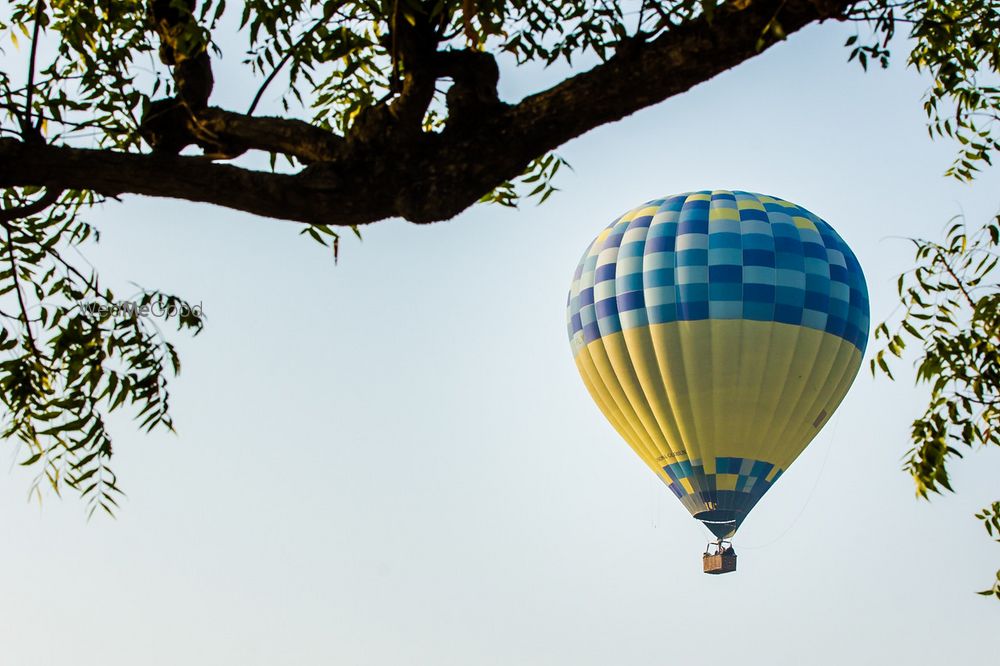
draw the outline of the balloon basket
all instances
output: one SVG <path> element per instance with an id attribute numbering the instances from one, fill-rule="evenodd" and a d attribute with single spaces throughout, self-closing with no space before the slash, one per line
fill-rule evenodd
<path id="1" fill-rule="evenodd" d="M 736 571 L 737 556 L 731 542 L 723 540 L 709 543 L 703 556 L 704 573 L 717 575 Z"/>

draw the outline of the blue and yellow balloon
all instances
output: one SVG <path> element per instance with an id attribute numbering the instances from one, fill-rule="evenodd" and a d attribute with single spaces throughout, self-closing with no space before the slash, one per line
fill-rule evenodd
<path id="1" fill-rule="evenodd" d="M 748 192 L 716 190 L 693 192 L 650 201 L 621 215 L 592 241 L 574 273 L 568 301 L 568 332 L 576 364 L 593 399 L 620 435 L 695 517 L 720 539 L 732 537 L 755 505 L 814 438 L 843 399 L 860 367 L 869 332 L 869 304 L 864 276 L 855 255 L 829 224 L 797 205 L 772 197 Z"/>

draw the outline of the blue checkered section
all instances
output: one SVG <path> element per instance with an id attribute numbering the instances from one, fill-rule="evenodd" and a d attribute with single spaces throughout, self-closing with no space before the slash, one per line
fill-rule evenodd
<path id="1" fill-rule="evenodd" d="M 855 255 L 831 226 L 807 210 L 778 198 L 746 192 L 718 190 L 693 192 L 651 201 L 620 217 L 608 227 L 609 233 L 589 247 L 577 268 L 568 301 L 568 331 L 571 339 L 581 332 L 585 343 L 627 328 L 684 320 L 739 319 L 781 322 L 825 331 L 843 338 L 864 352 L 868 338 L 869 306 L 865 279 Z"/>
<path id="2" fill-rule="evenodd" d="M 748 458 L 730 457 L 716 457 L 714 474 L 706 473 L 701 460 L 683 461 L 665 466 L 663 470 L 669 478 L 668 486 L 674 494 L 693 515 L 711 515 L 706 512 L 720 516 L 731 517 L 739 523 L 781 476 L 782 470 L 775 470 L 772 463 Z M 735 488 L 719 488 L 718 475 L 736 475 Z M 681 479 L 687 479 L 693 492 L 688 492 Z M 773 478 L 768 478 L 773 472 Z"/>
<path id="3" fill-rule="evenodd" d="M 733 457 L 716 457 L 716 474 L 732 474 L 738 476 L 735 492 L 748 493 L 758 488 L 770 487 L 781 475 L 781 470 L 777 471 L 773 479 L 767 481 L 768 475 L 775 469 L 772 463 L 752 459 Z M 703 502 L 713 499 L 707 495 L 716 488 L 715 474 L 705 474 L 702 462 L 687 460 L 668 465 L 663 468 L 670 480 L 668 486 L 679 499 L 688 494 L 679 480 L 689 478 L 695 494 L 706 493 L 705 497 L 699 497 Z"/>

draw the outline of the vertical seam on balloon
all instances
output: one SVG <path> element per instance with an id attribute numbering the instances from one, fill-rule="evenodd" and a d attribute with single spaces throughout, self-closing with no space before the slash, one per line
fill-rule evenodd
<path id="1" fill-rule="evenodd" d="M 613 403 L 609 404 L 602 396 L 594 399 L 600 410 L 619 434 L 640 458 L 649 457 L 641 452 L 646 448 L 642 445 L 641 437 L 637 435 L 625 416 L 614 402 L 614 398 L 598 371 L 588 348 L 584 348 L 580 353 L 580 356 L 585 355 L 590 364 L 583 363 L 584 367 L 581 371 L 578 363 L 578 371 L 588 373 L 584 379 L 585 385 L 592 396 L 601 394 L 596 389 L 601 386 Z M 592 385 L 595 390 L 589 390 Z M 589 369 L 593 367 L 593 372 Z"/>
<path id="2" fill-rule="evenodd" d="M 787 469 L 805 450 L 821 429 L 812 425 L 812 421 L 809 417 L 815 412 L 816 407 L 822 406 L 826 409 L 828 418 L 833 413 L 845 395 L 840 395 L 838 400 L 838 392 L 844 375 L 856 372 L 856 368 L 851 368 L 854 364 L 850 362 L 850 349 L 857 349 L 853 344 L 836 335 L 838 342 L 830 367 L 825 375 L 824 385 L 830 384 L 830 391 L 822 390 L 818 392 L 810 405 L 810 411 L 806 413 L 799 427 L 805 432 L 803 436 L 794 431 L 790 433 L 781 433 L 780 438 L 791 438 L 792 434 L 801 437 L 801 444 L 793 454 L 779 460 L 783 469 Z M 837 376 L 837 382 L 831 382 L 835 375 Z M 846 349 L 847 353 L 847 359 L 842 356 Z M 821 335 L 834 337 L 827 333 Z"/>
<path id="3" fill-rule="evenodd" d="M 767 341 L 765 347 L 765 360 L 762 366 L 764 370 L 758 380 L 762 381 L 770 364 L 774 339 L 774 332 L 777 324 L 774 320 L 776 303 L 777 285 L 777 246 L 769 214 L 764 207 L 764 203 L 760 199 L 760 194 L 747 192 L 761 207 L 768 219 L 767 230 L 767 236 L 770 240 L 775 265 L 772 269 L 771 278 L 773 293 L 772 304 L 771 321 L 768 327 Z M 735 502 L 737 511 L 741 511 L 745 518 L 749 496 L 745 493 L 740 493 Z M 746 244 L 742 237 L 745 232 L 741 218 L 741 246 Z M 762 439 L 766 436 L 766 427 L 760 430 Z M 759 401 L 755 407 L 755 413 L 760 408 Z M 767 442 L 761 442 L 761 446 L 766 446 Z"/>
<path id="4" fill-rule="evenodd" d="M 803 406 L 807 392 L 802 392 L 793 405 L 792 414 L 798 411 L 803 413 L 803 418 L 810 423 L 817 407 L 826 407 L 832 396 L 826 396 L 822 387 L 827 384 L 823 383 L 810 402 Z M 807 436 L 794 456 L 783 456 L 781 461 L 776 460 L 771 462 L 782 462 L 785 468 L 796 458 L 801 454 L 818 431 L 818 429 L 811 436 Z M 775 441 L 783 441 L 798 433 L 794 430 L 790 431 L 794 419 L 789 419 L 785 424 L 784 428 L 775 435 Z M 839 344 L 837 350 L 824 373 L 824 379 L 828 380 L 834 375 L 835 363 L 839 360 L 840 346 Z M 827 274 L 826 295 L 829 303 L 833 283 L 830 269 L 829 254 L 825 261 Z M 817 368 L 814 362 L 807 380 L 807 385 L 818 379 L 816 375 Z M 826 241 L 820 233 L 820 238 L 825 251 L 831 249 L 826 245 Z M 801 228 L 799 234 L 800 242 L 804 242 Z M 831 335 L 825 331 L 817 331 L 823 335 Z M 843 338 L 838 336 L 841 341 L 848 342 Z M 828 409 L 828 413 L 832 413 L 834 409 Z M 805 434 L 809 435 L 809 430 L 805 429 Z M 820 344 L 822 347 L 822 337 L 820 337 Z M 805 277 L 808 281 L 808 272 Z M 829 314 L 829 304 L 827 308 Z M 808 408 L 803 411 L 803 407 Z"/>
<path id="5" fill-rule="evenodd" d="M 634 427 L 627 415 L 618 403 L 613 392 L 604 379 L 599 370 L 585 337 L 578 354 L 585 354 L 590 365 L 585 368 L 593 367 L 593 372 L 588 374 L 592 386 L 596 389 L 600 386 L 612 402 L 603 401 L 608 410 L 601 409 L 601 403 L 598 403 L 598 407 L 612 422 L 612 427 L 616 426 L 611 415 L 615 415 L 621 428 L 614 428 L 625 438 L 627 443 L 642 457 L 639 451 L 646 448 L 640 435 L 636 432 Z M 584 289 L 588 288 L 586 282 L 587 274 L 585 267 L 587 261 L 593 253 L 597 238 L 590 243 L 579 264 L 585 266 L 579 279 L 574 280 L 571 284 L 571 303 L 575 286 L 577 298 Z M 620 218 L 616 218 L 606 229 L 613 227 Z M 582 310 L 578 305 L 577 314 Z M 593 283 L 589 287 L 593 291 Z M 625 436 L 628 432 L 632 437 Z M 589 392 L 590 386 L 587 386 Z"/>
<path id="6" fill-rule="evenodd" d="M 672 335 L 680 341 L 679 292 L 677 281 L 677 230 L 673 233 L 675 244 L 673 250 L 672 282 L 671 289 L 675 293 L 671 306 L 674 311 L 672 321 L 657 324 L 659 335 L 651 335 L 654 353 L 663 382 L 665 393 L 670 401 L 671 411 L 676 415 L 680 447 L 688 461 L 694 460 L 692 453 L 694 437 L 691 432 L 693 418 L 683 418 L 678 412 L 684 412 L 687 417 L 692 417 L 690 402 L 679 398 L 674 373 L 667 370 L 679 362 L 683 370 L 683 357 L 679 355 L 676 360 L 667 358 L 667 338 Z M 692 513 L 691 495 L 685 494 L 682 498 L 682 503 Z M 649 255 L 644 249 L 643 260 L 644 273 Z M 681 209 L 691 193 L 685 193 L 681 202 Z M 679 225 L 680 211 L 673 223 Z M 650 230 L 657 225 L 654 217 Z"/>
<path id="7" fill-rule="evenodd" d="M 827 242 L 820 233 L 821 242 L 825 250 L 835 249 L 843 253 L 845 257 L 845 260 L 849 261 L 851 252 L 841 240 L 838 244 L 839 237 L 830 227 L 836 247 L 832 248 L 827 246 Z M 784 468 L 791 464 L 802 452 L 808 444 L 812 437 L 808 437 L 802 444 L 794 455 L 787 455 L 784 451 L 780 461 L 777 460 L 773 462 L 782 462 Z M 809 411 L 805 415 L 806 421 L 814 413 L 817 406 L 825 406 L 818 402 L 823 398 L 824 391 L 819 391 L 813 401 L 808 404 Z M 775 441 L 782 441 L 788 437 L 797 433 L 793 431 L 789 434 L 789 428 L 793 420 L 789 419 L 782 430 L 776 433 Z M 833 282 L 830 273 L 830 266 L 829 257 L 828 253 L 825 262 L 827 270 L 827 292 L 828 304 L 832 290 Z M 802 407 L 802 400 L 806 394 L 802 393 L 799 398 L 793 406 L 795 411 Z M 842 341 L 854 347 L 853 343 L 842 336 L 836 336 Z M 809 380 L 815 379 L 815 365 L 810 373 Z M 799 229 L 799 240 L 804 244 L 803 234 L 801 229 Z M 831 335 L 824 330 L 818 332 L 824 335 Z M 833 373 L 833 364 L 827 373 Z M 806 427 L 803 431 L 808 435 L 809 431 Z M 832 413 L 834 409 L 828 409 L 828 413 Z M 835 357 L 832 364 L 837 362 L 837 357 Z M 841 347 L 838 345 L 838 357 L 840 351 Z M 817 233 L 819 233 L 818 225 L 817 227 Z M 830 397 L 834 396 L 831 392 Z M 814 432 L 812 436 L 816 436 Z M 813 223 L 816 226 L 815 220 Z M 811 216 L 806 215 L 807 218 Z M 806 273 L 808 279 L 808 273 Z"/>
<path id="8" fill-rule="evenodd" d="M 671 289 L 674 293 L 674 299 L 670 305 L 674 311 L 671 322 L 659 322 L 654 325 L 650 322 L 649 333 L 652 348 L 668 409 L 672 415 L 676 424 L 678 450 L 688 460 L 692 459 L 688 443 L 692 438 L 687 424 L 692 419 L 685 419 L 678 412 L 684 410 L 684 406 L 675 399 L 677 394 L 676 387 L 672 379 L 672 373 L 667 371 L 673 363 L 667 356 L 664 347 L 672 329 L 679 334 L 679 315 L 676 268 L 676 244 L 673 251 L 672 281 Z M 649 298 L 645 275 L 650 254 L 645 246 L 642 257 L 643 287 L 644 300 Z M 662 204 L 660 210 L 654 215 L 647 233 L 647 244 L 654 227 L 669 223 L 661 219 L 658 223 L 657 218 L 664 208 Z M 678 460 L 671 445 L 672 464 L 683 461 Z M 691 496 L 685 495 L 680 498 L 683 505 L 691 511 L 685 500 Z M 685 193 L 675 198 L 682 198 L 682 206 L 690 193 Z M 676 231 L 674 237 L 676 242 Z"/>
<path id="9" fill-rule="evenodd" d="M 703 452 L 702 467 L 705 478 L 707 497 L 712 506 L 718 508 L 717 475 L 716 460 L 719 449 L 718 437 L 719 425 L 722 415 L 719 391 L 711 391 L 711 408 L 710 431 L 706 435 L 707 441 L 702 443 L 705 450 Z M 706 276 L 708 295 L 708 319 L 709 323 L 706 327 L 710 350 L 708 376 L 712 378 L 713 385 L 718 378 L 716 373 L 724 371 L 724 364 L 719 357 L 723 350 L 712 344 L 712 338 L 715 319 L 712 314 L 712 258 L 711 241 L 712 235 L 714 203 L 717 199 L 717 194 L 728 191 L 720 190 L 712 190 L 709 197 L 708 223 L 707 227 Z M 710 468 L 715 470 L 711 479 L 706 470 Z M 709 467 L 709 458 L 713 459 Z"/>
<path id="10" fill-rule="evenodd" d="M 690 193 L 685 199 L 678 216 L 677 227 L 675 234 L 675 255 L 674 280 L 676 327 L 678 342 L 684 337 L 686 319 L 681 318 L 682 310 L 681 287 L 679 279 L 679 255 L 678 244 L 681 239 L 681 224 L 684 213 L 684 208 L 688 206 L 691 195 L 703 193 L 699 191 Z M 695 492 L 699 489 L 695 486 L 697 480 L 693 475 L 694 461 L 702 463 L 701 434 L 697 425 L 697 419 L 693 418 L 690 428 L 693 432 L 693 437 L 685 438 L 685 449 L 692 464 L 692 478 L 690 482 Z M 682 399 L 687 408 L 687 413 L 693 417 L 695 413 L 691 398 L 691 376 L 688 370 L 688 362 L 683 345 L 679 345 L 680 349 L 679 359 L 680 363 L 680 372 L 688 392 Z"/>
<path id="11" fill-rule="evenodd" d="M 801 328 L 801 323 L 797 325 L 784 323 L 777 321 L 778 309 L 778 261 L 777 236 L 774 229 L 774 223 L 771 217 L 771 211 L 764 210 L 768 218 L 772 239 L 774 246 L 775 268 L 773 274 L 773 280 L 775 293 L 774 304 L 774 312 L 772 323 L 774 327 L 788 327 L 795 330 L 795 337 L 791 346 L 793 351 L 789 356 L 788 366 L 785 373 L 780 373 L 779 377 L 786 373 L 793 365 L 799 340 L 799 332 Z M 765 440 L 769 440 L 769 436 L 774 429 L 776 420 L 784 397 L 788 390 L 788 383 L 783 385 L 776 404 L 777 408 L 771 411 L 766 426 L 762 431 L 762 436 Z M 778 447 L 771 441 L 766 441 L 761 451 L 762 459 L 768 462 L 773 462 L 764 456 L 769 455 Z M 769 335 L 768 357 L 770 361 L 770 353 L 774 335 Z M 762 208 L 766 202 L 761 201 Z M 760 195 L 754 195 L 759 200 Z M 777 328 L 771 328 L 772 333 Z M 776 197 L 769 197 L 776 200 Z M 801 236 L 799 240 L 801 245 Z"/>
<path id="12" fill-rule="evenodd" d="M 742 225 L 739 221 L 739 210 L 737 202 L 736 207 L 738 239 L 739 243 L 740 270 L 740 303 L 742 309 L 746 301 L 745 294 L 745 282 L 741 267 L 744 266 L 743 255 L 745 246 Z M 746 337 L 747 326 L 744 311 L 741 310 L 738 322 L 740 344 L 737 352 L 739 357 L 736 362 L 738 370 L 742 368 L 744 360 L 744 348 L 742 342 Z M 737 508 L 735 493 L 727 491 L 722 508 L 735 512 Z M 716 465 L 716 485 L 718 488 L 718 469 Z M 736 202 L 736 192 L 730 192 Z M 719 459 L 716 455 L 716 464 Z M 728 431 L 734 431 L 730 427 Z"/>
<path id="13" fill-rule="evenodd" d="M 651 336 L 651 327 L 647 317 L 646 324 L 629 329 L 630 335 L 627 335 L 624 323 L 622 327 L 622 336 L 627 350 L 631 367 L 643 398 L 661 437 L 656 442 L 661 451 L 659 473 L 674 454 L 671 442 L 673 432 L 668 435 L 668 429 L 674 431 L 673 423 L 666 427 L 659 416 L 660 409 L 656 408 L 651 397 L 666 397 L 665 390 L 662 396 L 656 396 L 656 387 L 651 385 L 657 382 L 658 366 L 655 372 L 649 372 L 647 367 L 642 373 L 633 359 L 635 352 L 645 351 L 633 349 L 637 343 L 640 347 L 646 345 L 646 351 L 653 350 L 652 359 L 656 359 Z M 642 268 L 642 254 L 638 254 L 639 270 L 631 275 L 638 275 L 640 293 L 644 293 L 644 280 Z M 641 243 L 643 254 L 652 219 L 649 226 L 645 227 L 645 232 L 640 241 L 630 241 Z M 629 224 L 625 231 L 625 236 L 633 229 L 637 216 Z M 620 294 L 618 282 L 619 276 L 616 269 L 616 300 Z M 632 335 L 640 338 L 631 345 L 629 340 Z M 641 354 L 646 358 L 650 354 Z M 647 381 L 642 381 L 645 374 Z M 647 203 L 643 208 L 649 208 Z M 625 240 L 623 235 L 623 245 Z"/>
<path id="14" fill-rule="evenodd" d="M 640 211 L 647 206 L 645 204 L 623 215 L 624 227 L 622 231 L 622 239 L 614 249 L 608 245 L 611 236 L 606 240 L 600 252 L 613 249 L 614 259 L 610 265 L 614 266 L 615 276 L 610 282 L 613 292 L 611 298 L 619 324 L 619 331 L 606 336 L 602 330 L 601 343 L 613 369 L 615 376 L 622 388 L 623 396 L 635 414 L 652 447 L 652 459 L 658 462 L 667 453 L 660 444 L 656 435 L 660 431 L 658 425 L 629 354 L 609 354 L 608 347 L 611 343 L 610 338 L 616 334 L 621 336 L 621 344 L 627 352 L 628 349 L 617 301 L 617 281 L 621 247 L 625 234 Z M 634 401 L 625 385 L 625 381 L 629 382 L 629 387 L 639 394 Z M 650 428 L 655 425 L 655 432 Z"/>
<path id="15" fill-rule="evenodd" d="M 611 377 L 605 377 L 600 367 L 596 366 L 604 384 L 610 390 L 612 386 L 612 380 L 616 390 L 610 392 L 613 398 L 639 438 L 643 447 L 647 450 L 651 461 L 655 461 L 658 456 L 658 448 L 644 420 L 631 400 L 621 381 L 617 376 L 617 370 L 606 345 L 604 331 L 600 331 L 600 317 L 596 317 L 601 335 L 589 344 L 599 346 L 613 372 Z M 636 209 L 632 209 L 620 217 L 614 226 L 618 225 L 626 218 L 630 220 Z M 596 247 L 597 257 L 606 249 L 608 238 L 605 238 L 600 247 Z M 593 281 L 593 286 L 595 290 L 595 309 L 597 300 L 596 291 L 597 271 L 595 266 Z M 615 257 L 617 262 L 617 248 Z M 615 309 L 617 317 L 617 303 Z"/>

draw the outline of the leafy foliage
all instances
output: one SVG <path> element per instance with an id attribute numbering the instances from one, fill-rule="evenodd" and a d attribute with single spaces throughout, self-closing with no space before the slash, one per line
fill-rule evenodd
<path id="1" fill-rule="evenodd" d="M 925 498 L 931 493 L 953 490 L 948 473 L 948 461 L 962 456 L 965 449 L 1000 445 L 1000 286 L 995 279 L 995 271 L 1000 260 L 1000 214 L 988 224 L 970 234 L 963 221 L 955 221 L 947 230 L 945 243 L 914 239 L 916 267 L 900 276 L 896 287 L 904 312 L 891 330 L 888 322 L 881 323 L 875 330 L 875 338 L 883 343 L 870 362 L 872 373 L 881 372 L 893 378 L 887 359 L 901 358 L 909 342 L 920 347 L 916 381 L 930 385 L 930 399 L 924 414 L 913 422 L 911 429 L 912 446 L 903 465 L 915 481 L 918 495 Z M 989 534 L 1000 537 L 998 502 L 976 515 L 983 521 Z M 988 594 L 1000 594 L 1000 588 L 996 584 Z"/>
<path id="2" fill-rule="evenodd" d="M 86 499 L 90 515 L 99 508 L 111 514 L 120 490 L 108 463 L 112 455 L 112 440 L 106 426 L 106 413 L 131 407 L 142 428 L 149 430 L 160 427 L 172 430 L 167 375 L 181 370 L 178 356 L 149 315 L 156 314 L 173 320 L 176 328 L 199 332 L 204 325 L 201 310 L 174 296 L 153 290 L 141 291 L 123 304 L 118 302 L 111 290 L 102 287 L 94 270 L 83 270 L 67 255 L 97 233 L 76 214 L 81 206 L 93 204 L 93 194 L 67 191 L 45 214 L 3 218 L 3 213 L 23 207 L 33 192 L 10 189 L 4 193 L 0 218 L 4 235 L 0 295 L 0 398 L 3 407 L 2 436 L 19 442 L 23 465 L 38 469 L 31 493 L 39 494 L 44 483 L 57 492 L 69 486 Z"/>
<path id="3" fill-rule="evenodd" d="M 1000 543 L 1000 502 L 993 502 L 991 506 L 984 508 L 981 512 L 976 514 L 976 517 L 983 521 L 986 530 L 989 536 Z M 984 596 L 993 596 L 1000 600 L 1000 571 L 997 571 L 996 580 L 991 588 L 978 592 Z"/>
<path id="4" fill-rule="evenodd" d="M 996 78 L 1000 69 L 1000 13 L 995 4 L 962 0 L 949 2 L 928 2 L 919 17 L 911 9 L 909 16 L 915 20 L 912 35 L 918 42 L 908 61 L 919 70 L 931 70 L 935 80 L 925 99 L 924 106 L 930 121 L 929 133 L 953 137 L 962 145 L 961 152 L 947 173 L 962 180 L 971 180 L 981 163 L 991 164 L 991 156 L 1000 148 L 994 129 L 1000 118 L 1000 81 Z"/>
<path id="5" fill-rule="evenodd" d="M 1000 149 L 996 132 L 1000 117 L 1000 14 L 995 3 L 981 0 L 910 0 L 902 2 L 871 1 L 856 6 L 848 16 L 871 25 L 873 38 L 865 42 L 853 35 L 845 44 L 852 48 L 850 59 L 856 59 L 866 70 L 869 61 L 877 61 L 883 68 L 889 65 L 889 45 L 898 24 L 910 25 L 909 36 L 913 47 L 906 61 L 918 71 L 930 73 L 933 81 L 924 98 L 923 106 L 928 118 L 928 131 L 931 137 L 948 136 L 961 145 L 957 158 L 945 174 L 969 182 L 984 164 L 991 164 L 993 155 Z"/>
<path id="6" fill-rule="evenodd" d="M 886 321 L 876 328 L 875 337 L 884 343 L 871 361 L 871 369 L 893 377 L 887 360 L 902 355 L 908 341 L 921 347 L 916 379 L 930 386 L 930 399 L 926 411 L 911 427 L 912 446 L 905 463 L 921 498 L 951 488 L 946 467 L 950 458 L 961 457 L 963 448 L 1000 444 L 997 431 L 1000 424 L 1000 367 L 997 346 L 1000 340 L 1000 293 L 995 280 L 1000 217 L 971 235 L 962 223 L 950 225 L 944 243 L 914 239 L 916 267 L 899 278 L 898 293 L 904 313 L 891 332 Z M 871 60 L 888 67 L 890 42 L 898 25 L 908 25 L 912 49 L 906 62 L 918 71 L 929 73 L 933 81 L 923 100 L 930 136 L 954 138 L 960 146 L 958 155 L 945 174 L 963 181 L 971 181 L 983 165 L 990 165 L 999 148 L 997 129 L 1000 118 L 1000 15 L 994 3 L 977 0 L 929 0 L 896 2 L 873 1 L 858 4 L 848 16 L 871 24 L 873 37 L 866 42 L 855 36 L 847 40 L 852 55 L 865 69 Z M 986 509 L 978 517 L 990 528 L 994 510 Z M 1000 581 L 986 593 L 1000 595 Z"/>
<path id="7" fill-rule="evenodd" d="M 506 181 L 489 193 L 483 196 L 480 202 L 485 203 L 495 203 L 505 207 L 516 208 L 525 188 L 531 188 L 529 192 L 523 196 L 529 198 L 537 198 L 538 205 L 544 203 L 557 189 L 553 183 L 554 177 L 561 167 L 566 166 L 571 169 L 566 161 L 554 153 L 550 153 L 531 162 L 523 175 L 512 181 Z"/>

